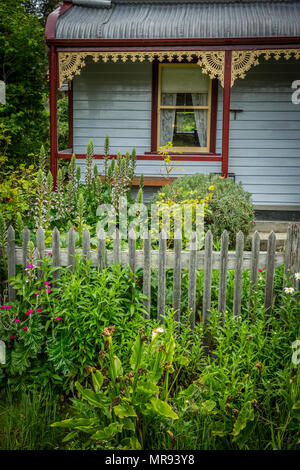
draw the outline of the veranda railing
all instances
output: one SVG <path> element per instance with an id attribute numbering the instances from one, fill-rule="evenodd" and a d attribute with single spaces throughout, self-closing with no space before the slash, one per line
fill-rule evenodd
<path id="1" fill-rule="evenodd" d="M 84 230 L 82 238 L 82 249 L 75 249 L 75 233 L 73 229 L 68 230 L 68 248 L 60 248 L 60 233 L 56 227 L 52 233 L 52 248 L 45 248 L 45 235 L 42 228 L 38 229 L 36 236 L 36 259 L 39 260 L 51 252 L 53 266 L 67 266 L 73 271 L 76 261 L 76 253 L 81 253 L 84 259 L 91 259 L 91 264 L 102 269 L 107 266 L 115 264 L 129 265 L 134 273 L 139 268 L 143 268 L 143 292 L 146 297 L 145 304 L 146 311 L 150 314 L 151 282 L 151 269 L 158 269 L 158 297 L 157 302 L 158 308 L 157 315 L 160 320 L 165 312 L 166 278 L 166 269 L 174 269 L 173 284 L 173 306 L 176 313 L 176 320 L 180 320 L 181 282 L 181 269 L 189 269 L 188 306 L 191 312 L 191 326 L 195 325 L 196 299 L 196 270 L 204 270 L 203 305 L 203 316 L 204 324 L 208 322 L 211 299 L 212 269 L 220 270 L 219 284 L 218 311 L 225 311 L 226 304 L 227 271 L 231 269 L 235 270 L 233 313 L 238 316 L 241 310 L 242 290 L 242 270 L 250 270 L 250 294 L 255 291 L 258 279 L 258 270 L 266 270 L 266 279 L 264 305 L 267 310 L 272 310 L 273 296 L 274 272 L 276 267 L 284 264 L 285 277 L 290 276 L 293 283 L 296 282 L 294 274 L 299 271 L 300 249 L 300 229 L 295 225 L 291 225 L 288 229 L 285 248 L 285 252 L 276 252 L 276 234 L 272 231 L 268 238 L 267 251 L 260 251 L 260 236 L 256 231 L 252 238 L 252 251 L 244 251 L 244 236 L 242 232 L 238 232 L 236 239 L 236 248 L 234 252 L 228 251 L 228 235 L 225 230 L 222 235 L 220 251 L 213 251 L 213 239 L 211 231 L 207 231 L 203 250 L 197 251 L 196 233 L 192 233 L 190 245 L 188 251 L 182 251 L 182 242 L 180 238 L 174 239 L 174 249 L 168 251 L 165 237 L 160 234 L 158 251 L 151 249 L 151 242 L 149 233 L 145 234 L 142 250 L 136 250 L 136 241 L 134 237 L 129 237 L 128 250 L 121 250 L 120 238 L 117 231 L 112 250 L 106 250 L 106 235 L 104 231 L 99 232 L 97 250 L 91 250 L 90 245 L 90 235 L 88 228 Z M 7 235 L 7 250 L 8 278 L 16 274 L 16 264 L 26 267 L 28 254 L 28 243 L 30 239 L 30 232 L 26 227 L 23 231 L 22 248 L 15 245 L 15 231 L 10 225 Z M 9 286 L 9 300 L 15 300 L 16 293 L 12 286 Z M 54 279 L 59 278 L 59 269 L 53 275 Z"/>

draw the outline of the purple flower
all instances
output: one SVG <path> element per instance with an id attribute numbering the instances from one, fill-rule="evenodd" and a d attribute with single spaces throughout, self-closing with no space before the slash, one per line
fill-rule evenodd
<path id="1" fill-rule="evenodd" d="M 30 264 L 26 266 L 28 267 L 26 268 L 33 268 L 35 266 L 31 264 Z"/>

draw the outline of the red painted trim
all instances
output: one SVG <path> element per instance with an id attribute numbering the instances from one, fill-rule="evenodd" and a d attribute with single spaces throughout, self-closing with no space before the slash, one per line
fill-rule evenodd
<path id="1" fill-rule="evenodd" d="M 222 175 L 226 177 L 228 176 L 228 169 L 229 147 L 229 140 L 230 118 L 230 105 L 231 83 L 231 67 L 232 51 L 226 51 L 225 54 L 224 82 L 223 101 L 223 118 L 222 141 Z"/>
<path id="2" fill-rule="evenodd" d="M 178 48 L 195 46 L 196 48 L 203 47 L 203 50 L 209 46 L 209 50 L 220 49 L 226 48 L 233 49 L 236 45 L 238 50 L 243 46 L 247 50 L 252 44 L 254 49 L 270 47 L 271 48 L 275 45 L 281 44 L 283 48 L 293 44 L 300 45 L 300 36 L 290 37 L 260 37 L 238 38 L 184 38 L 162 39 L 56 39 L 53 37 L 46 37 L 47 43 L 50 44 L 55 43 L 56 46 L 64 47 L 137 47 L 141 48 L 150 47 L 164 47 L 173 46 Z M 53 15 L 54 11 L 50 16 Z"/>
<path id="3" fill-rule="evenodd" d="M 49 63 L 49 71 L 50 91 L 49 95 L 50 117 L 50 166 L 53 178 L 53 187 L 56 188 L 57 164 L 58 141 L 57 136 L 57 75 L 58 71 L 57 62 L 57 56 L 55 46 L 50 46 Z"/>
<path id="4" fill-rule="evenodd" d="M 157 152 L 157 139 L 158 111 L 158 62 L 154 61 L 152 65 L 152 99 L 151 122 L 151 153 L 153 153 Z"/>
<path id="5" fill-rule="evenodd" d="M 68 147 L 72 149 L 73 152 L 73 81 L 71 81 L 70 83 L 69 81 L 68 96 L 68 135 L 69 133 L 68 140 Z"/>
<path id="6" fill-rule="evenodd" d="M 71 7 L 72 7 L 72 3 L 70 2 L 66 2 L 66 3 L 57 8 L 56 10 L 51 13 L 50 14 L 47 19 L 45 29 L 45 39 L 48 44 L 50 44 L 49 40 L 55 40 L 56 36 L 56 24 L 59 16 L 60 16 Z"/>
<path id="7" fill-rule="evenodd" d="M 210 133 L 210 144 L 209 148 L 211 153 L 215 153 L 216 151 L 216 138 L 217 118 L 217 114 L 218 92 L 218 79 L 213 79 L 212 82 L 211 106 L 211 112 Z"/>
<path id="8" fill-rule="evenodd" d="M 171 154 L 173 161 L 222 161 L 222 158 L 220 154 L 216 154 L 212 155 L 208 154 L 195 154 L 193 155 L 189 154 L 181 155 L 175 154 L 173 155 Z M 163 161 L 163 156 L 155 154 L 152 155 L 148 154 L 144 155 L 137 155 L 136 158 L 137 160 L 148 161 Z M 57 158 L 62 159 L 71 159 L 72 155 L 72 152 L 57 152 Z M 75 154 L 76 159 L 86 159 L 86 154 Z M 104 159 L 104 154 L 94 154 L 94 158 L 99 160 Z M 116 155 L 110 155 L 110 159 L 118 157 Z"/>

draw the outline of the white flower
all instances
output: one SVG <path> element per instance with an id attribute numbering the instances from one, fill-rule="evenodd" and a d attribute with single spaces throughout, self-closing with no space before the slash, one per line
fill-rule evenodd
<path id="1" fill-rule="evenodd" d="M 160 328 L 157 328 L 153 330 L 152 331 L 152 341 L 153 341 L 155 337 L 159 334 L 160 334 L 164 333 L 164 329 L 159 327 Z"/>
<path id="2" fill-rule="evenodd" d="M 296 273 L 295 274 L 295 278 L 296 280 L 300 280 L 300 272 Z"/>
<path id="3" fill-rule="evenodd" d="M 293 293 L 294 292 L 294 288 L 292 287 L 285 287 L 284 289 L 285 293 L 289 294 L 287 293 Z"/>

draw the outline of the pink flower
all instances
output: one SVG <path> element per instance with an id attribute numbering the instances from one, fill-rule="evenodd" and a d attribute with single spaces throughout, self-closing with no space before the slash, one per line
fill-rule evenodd
<path id="1" fill-rule="evenodd" d="M 20 321 L 20 319 L 15 319 L 14 321 L 15 323 L 19 323 Z"/>
<path id="2" fill-rule="evenodd" d="M 59 322 L 60 321 L 63 319 L 61 317 L 57 317 L 55 320 Z"/>
<path id="3" fill-rule="evenodd" d="M 26 326 L 22 328 L 24 329 L 22 330 L 27 331 L 28 329 L 28 327 Z"/>
<path id="4" fill-rule="evenodd" d="M 43 283 L 46 285 L 50 285 L 50 283 L 51 282 L 47 281 Z"/>
<path id="5" fill-rule="evenodd" d="M 35 293 L 33 294 L 37 296 L 40 294 L 37 292 Z"/>
<path id="6" fill-rule="evenodd" d="M 48 254 L 49 257 L 52 257 L 52 253 L 50 251 Z"/>
<path id="7" fill-rule="evenodd" d="M 10 338 L 12 340 L 16 337 L 13 335 L 11 335 Z"/>
<path id="8" fill-rule="evenodd" d="M 9 282 L 6 280 L 3 281 L 5 284 Z"/>
<path id="9" fill-rule="evenodd" d="M 34 267 L 33 264 L 29 264 L 28 266 L 27 264 L 27 268 L 33 268 Z"/>
<path id="10" fill-rule="evenodd" d="M 47 289 L 47 293 L 50 293 L 51 291 L 51 289 Z"/>
<path id="11" fill-rule="evenodd" d="M 259 272 L 260 272 L 264 271 L 260 269 Z"/>
<path id="12" fill-rule="evenodd" d="M 7 309 L 11 309 L 12 307 L 12 305 L 10 305 L 6 306 Z"/>
<path id="13" fill-rule="evenodd" d="M 32 314 L 33 312 L 33 310 L 28 310 L 25 314 L 28 316 Z"/>
<path id="14" fill-rule="evenodd" d="M 37 312 L 40 313 L 42 312 L 42 309 L 41 308 L 37 308 Z"/>

